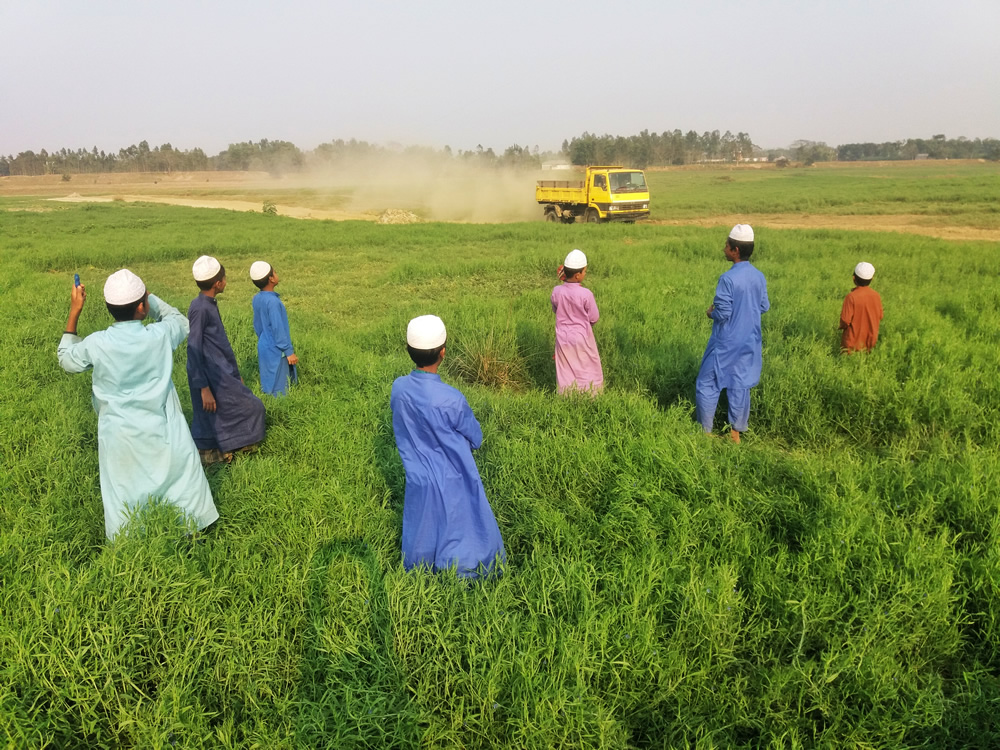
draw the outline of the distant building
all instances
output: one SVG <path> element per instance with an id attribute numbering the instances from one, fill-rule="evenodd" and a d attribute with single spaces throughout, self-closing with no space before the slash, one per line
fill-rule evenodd
<path id="1" fill-rule="evenodd" d="M 918 153 L 915 158 L 917 160 L 924 160 L 929 159 L 929 154 L 925 153 Z"/>
<path id="2" fill-rule="evenodd" d="M 569 163 L 564 161 L 547 161 L 542 163 L 541 168 L 546 171 L 563 170 L 571 170 L 573 166 Z"/>

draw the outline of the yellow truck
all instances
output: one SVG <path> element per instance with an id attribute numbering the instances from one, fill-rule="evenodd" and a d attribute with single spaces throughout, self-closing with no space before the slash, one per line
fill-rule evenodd
<path id="1" fill-rule="evenodd" d="M 649 192 L 643 171 L 619 166 L 587 166 L 584 181 L 559 181 L 545 180 L 536 182 L 536 202 L 543 206 L 545 221 L 571 223 L 580 220 L 590 223 L 599 223 L 611 221 L 631 223 L 649 216 Z"/>

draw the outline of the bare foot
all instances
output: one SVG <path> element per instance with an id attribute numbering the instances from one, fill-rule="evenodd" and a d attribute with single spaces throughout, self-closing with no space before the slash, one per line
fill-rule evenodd
<path id="1" fill-rule="evenodd" d="M 733 442 L 737 444 L 741 443 L 740 433 L 735 430 L 731 430 L 730 436 Z"/>

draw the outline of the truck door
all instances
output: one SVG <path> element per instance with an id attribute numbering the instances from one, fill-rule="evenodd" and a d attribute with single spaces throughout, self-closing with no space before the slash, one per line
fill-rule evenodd
<path id="1" fill-rule="evenodd" d="M 607 174 L 594 174 L 589 199 L 590 204 L 596 205 L 602 215 L 607 212 L 610 204 L 610 195 Z"/>

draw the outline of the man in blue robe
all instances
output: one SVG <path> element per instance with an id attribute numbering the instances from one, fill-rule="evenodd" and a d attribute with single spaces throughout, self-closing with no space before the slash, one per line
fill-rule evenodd
<path id="1" fill-rule="evenodd" d="M 443 322 L 437 316 L 427 315 L 410 320 L 407 331 L 407 349 L 416 366 L 411 373 L 394 380 L 390 400 L 395 438 L 406 474 L 402 535 L 403 562 L 406 569 L 425 566 L 434 571 L 455 568 L 460 577 L 475 577 L 492 573 L 497 561 L 505 561 L 504 546 L 496 520 L 487 499 L 472 453 L 483 441 L 482 431 L 465 398 L 457 389 L 443 383 L 437 371 L 445 352 L 446 331 Z"/>
<path id="2" fill-rule="evenodd" d="M 759 384 L 762 362 L 761 314 L 769 310 L 765 276 L 748 262 L 754 248 L 754 233 L 749 225 L 740 224 L 733 227 L 724 247 L 724 255 L 733 266 L 719 278 L 713 303 L 705 313 L 713 322 L 712 334 L 707 345 L 696 382 L 696 416 L 707 434 L 712 432 L 714 416 L 721 390 L 726 388 L 731 439 L 739 444 L 741 433 L 747 430 L 750 408 L 750 388 Z"/>
<path id="3" fill-rule="evenodd" d="M 260 383 L 262 392 L 276 396 L 284 395 L 290 381 L 296 381 L 294 367 L 299 363 L 292 344 L 286 309 L 275 289 L 280 280 L 277 273 L 271 265 L 263 261 L 256 261 L 251 265 L 250 274 L 252 283 L 260 289 L 252 301 L 254 329 L 258 337 L 257 345 Z"/>
<path id="4" fill-rule="evenodd" d="M 205 464 L 232 460 L 233 452 L 251 449 L 265 437 L 265 409 L 263 403 L 244 384 L 218 309 L 216 296 L 225 290 L 227 282 L 225 270 L 215 257 L 201 256 L 193 265 L 193 274 L 201 293 L 191 302 L 188 312 L 190 327 L 187 349 L 187 372 L 193 408 L 192 435 Z"/>
<path id="5" fill-rule="evenodd" d="M 66 372 L 77 373 L 92 369 L 92 402 L 98 417 L 98 451 L 100 482 L 107 539 L 114 538 L 131 513 L 153 497 L 164 499 L 179 508 L 201 530 L 219 518 L 172 380 L 173 352 L 188 334 L 188 322 L 180 312 L 148 292 L 140 278 L 124 268 L 109 277 L 103 290 L 108 309 L 117 322 L 82 339 L 77 334 L 77 324 L 86 299 L 85 286 L 73 286 L 69 322 L 58 347 L 59 364 Z M 155 322 L 146 327 L 141 323 L 148 314 Z"/>

